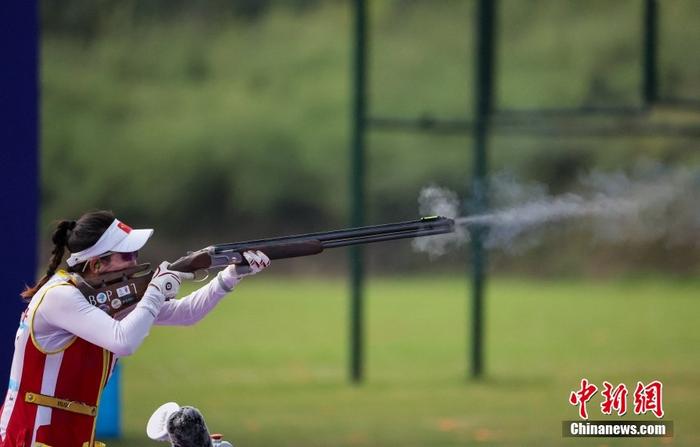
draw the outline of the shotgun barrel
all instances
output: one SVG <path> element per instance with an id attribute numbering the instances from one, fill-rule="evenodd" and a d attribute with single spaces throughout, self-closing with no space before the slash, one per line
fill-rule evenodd
<path id="1" fill-rule="evenodd" d="M 232 243 L 219 244 L 215 246 L 217 250 L 246 250 L 250 247 L 271 246 L 276 244 L 315 241 L 319 241 L 323 248 L 332 248 L 376 242 L 426 236 L 454 232 L 454 221 L 448 218 L 436 216 L 422 218 L 418 220 L 368 226 L 321 232 Z"/>

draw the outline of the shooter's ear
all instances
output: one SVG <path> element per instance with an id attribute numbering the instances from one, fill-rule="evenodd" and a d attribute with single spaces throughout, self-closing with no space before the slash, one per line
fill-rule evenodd
<path id="1" fill-rule="evenodd" d="M 94 259 L 89 259 L 87 262 L 86 271 L 94 273 L 100 273 L 101 269 L 103 265 L 99 258 L 92 258 Z"/>

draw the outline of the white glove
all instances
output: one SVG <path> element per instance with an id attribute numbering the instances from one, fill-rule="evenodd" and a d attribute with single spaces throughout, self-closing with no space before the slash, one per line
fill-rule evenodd
<path id="1" fill-rule="evenodd" d="M 261 251 L 246 251 L 242 253 L 249 265 L 230 265 L 228 266 L 218 274 L 219 281 L 223 289 L 230 292 L 243 277 L 256 274 L 268 267 L 272 261 Z"/>
<path id="2" fill-rule="evenodd" d="M 167 299 L 174 299 L 178 293 L 181 283 L 183 279 L 194 279 L 194 273 L 179 272 L 168 269 L 169 262 L 163 261 L 156 270 L 148 287 L 152 287 L 156 289 Z"/>

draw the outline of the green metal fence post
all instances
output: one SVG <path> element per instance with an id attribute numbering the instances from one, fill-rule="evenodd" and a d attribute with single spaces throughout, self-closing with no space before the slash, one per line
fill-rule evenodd
<path id="1" fill-rule="evenodd" d="M 646 107 L 658 100 L 658 86 L 657 55 L 658 47 L 657 43 L 658 33 L 658 0 L 645 0 L 643 16 L 643 69 L 642 92 L 643 102 Z"/>
<path id="2" fill-rule="evenodd" d="M 353 61 L 354 75 L 353 79 L 354 87 L 354 94 L 352 108 L 351 164 L 352 168 L 351 179 L 351 226 L 356 227 L 364 225 L 364 199 L 365 195 L 364 184 L 365 171 L 364 140 L 366 121 L 366 7 L 365 0 L 354 0 L 354 44 Z M 363 263 L 363 249 L 359 246 L 352 246 L 350 250 L 350 265 L 351 285 L 349 334 L 350 338 L 350 380 L 357 385 L 363 379 L 363 280 L 364 276 Z"/>
<path id="3" fill-rule="evenodd" d="M 488 165 L 488 134 L 493 101 L 494 45 L 496 0 L 478 0 L 477 5 L 475 29 L 476 30 L 475 43 L 476 56 L 474 118 L 474 166 L 472 190 L 474 201 L 472 212 L 481 212 L 488 207 L 488 183 L 487 179 Z M 472 327 L 471 374 L 474 379 L 483 375 L 484 313 L 483 302 L 486 277 L 486 253 L 484 249 L 484 238 L 488 228 L 475 228 L 472 233 Z"/>

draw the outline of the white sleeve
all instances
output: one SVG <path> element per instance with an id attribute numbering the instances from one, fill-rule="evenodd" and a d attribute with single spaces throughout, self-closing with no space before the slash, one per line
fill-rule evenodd
<path id="1" fill-rule="evenodd" d="M 192 325 L 199 321 L 207 315 L 228 292 L 232 290 L 234 285 L 229 286 L 223 283 L 221 277 L 221 272 L 206 285 L 186 296 L 180 299 L 166 301 L 161 308 L 160 312 L 155 322 L 158 325 L 176 325 L 181 326 Z"/>
<path id="2" fill-rule="evenodd" d="M 53 288 L 47 292 L 42 301 L 35 311 L 34 320 L 34 329 L 35 333 L 51 334 L 52 330 L 61 329 L 112 352 L 118 356 L 125 356 L 133 354 L 147 336 L 152 325 L 164 300 L 161 293 L 150 287 L 142 299 L 129 314 L 120 321 L 114 319 L 103 311 L 89 303 L 75 287 L 67 286 Z"/>

